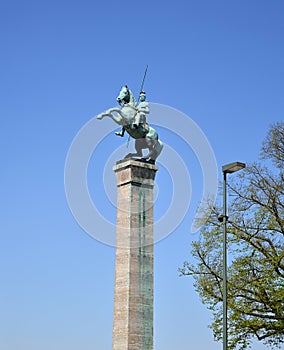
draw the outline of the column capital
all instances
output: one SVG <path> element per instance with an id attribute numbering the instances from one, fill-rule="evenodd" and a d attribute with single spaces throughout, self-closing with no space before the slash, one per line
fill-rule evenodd
<path id="1" fill-rule="evenodd" d="M 156 165 L 144 161 L 133 159 L 125 159 L 117 162 L 113 169 L 116 175 L 117 183 L 117 187 L 123 186 L 129 184 L 139 186 L 154 187 L 154 182 L 155 176 L 158 169 Z"/>

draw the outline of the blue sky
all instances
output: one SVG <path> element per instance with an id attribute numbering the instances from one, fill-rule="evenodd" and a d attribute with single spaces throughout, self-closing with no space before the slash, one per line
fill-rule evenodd
<path id="1" fill-rule="evenodd" d="M 223 164 L 233 161 L 251 162 L 257 159 L 261 143 L 271 123 L 283 120 L 284 106 L 283 92 L 284 82 L 284 5 L 282 1 L 251 0 L 227 1 L 193 0 L 170 2 L 161 1 L 125 2 L 103 1 L 21 1 L 11 0 L 0 3 L 0 35 L 1 39 L 0 72 L 1 103 L 0 110 L 2 129 L 1 141 L 1 232 L 0 255 L 1 276 L 0 303 L 0 348 L 7 350 L 58 350 L 96 349 L 104 350 L 111 349 L 114 263 L 114 248 L 93 239 L 77 224 L 69 209 L 64 192 L 64 166 L 68 150 L 75 135 L 94 116 L 113 106 L 121 85 L 127 84 L 137 96 L 146 64 L 149 68 L 145 84 L 148 101 L 172 106 L 190 117 L 205 134 L 215 154 L 218 170 Z M 186 350 L 192 347 L 197 350 L 220 349 L 222 345 L 213 341 L 211 332 L 207 327 L 211 317 L 194 290 L 191 279 L 177 276 L 184 260 L 190 260 L 190 242 L 199 235 L 190 233 L 191 222 L 201 197 L 202 177 L 198 160 L 194 154 L 184 143 L 162 128 L 163 120 L 161 116 L 159 133 L 164 142 L 183 158 L 190 174 L 192 185 L 192 200 L 188 214 L 175 231 L 155 245 L 155 350 Z M 111 152 L 127 142 L 114 136 L 108 138 L 108 149 L 94 154 L 90 162 L 89 177 L 90 192 L 103 211 L 108 211 L 102 186 L 93 193 L 92 181 L 102 179 L 101 166 Z M 156 180 L 159 192 L 155 210 L 158 215 L 166 210 L 163 205 L 170 202 L 171 178 L 161 163 Z M 98 128 L 111 121 L 98 121 Z M 251 349 L 264 349 L 258 344 Z M 109 220 L 114 220 L 114 214 L 110 213 Z M 114 174 L 108 174 L 111 183 Z"/>

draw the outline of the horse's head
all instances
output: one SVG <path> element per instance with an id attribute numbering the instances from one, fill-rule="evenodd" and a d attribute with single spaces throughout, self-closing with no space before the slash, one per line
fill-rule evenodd
<path id="1" fill-rule="evenodd" d="M 120 104 L 125 103 L 129 103 L 130 101 L 130 92 L 126 84 L 125 86 L 123 86 L 117 98 L 117 102 Z"/>

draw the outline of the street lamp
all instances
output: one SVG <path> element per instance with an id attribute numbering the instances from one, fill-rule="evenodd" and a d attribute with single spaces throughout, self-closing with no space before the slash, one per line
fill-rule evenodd
<path id="1" fill-rule="evenodd" d="M 223 227 L 223 350 L 227 350 L 228 337 L 227 328 L 227 271 L 227 219 L 228 221 L 227 212 L 227 188 L 226 179 L 227 175 L 238 171 L 246 167 L 245 163 L 238 162 L 234 162 L 222 166 L 223 178 L 223 213 L 222 217 Z"/>

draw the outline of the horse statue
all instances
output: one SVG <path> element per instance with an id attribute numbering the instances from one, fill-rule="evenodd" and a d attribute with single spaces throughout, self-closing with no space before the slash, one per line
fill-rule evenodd
<path id="1" fill-rule="evenodd" d="M 125 84 L 122 88 L 116 100 L 121 105 L 121 109 L 117 107 L 109 109 L 96 117 L 100 120 L 105 117 L 109 117 L 116 123 L 122 126 L 122 133 L 115 133 L 118 135 L 123 136 L 124 130 L 133 138 L 135 139 L 135 147 L 136 153 L 128 153 L 125 158 L 137 157 L 143 160 L 154 164 L 157 158 L 161 152 L 164 144 L 158 139 L 158 135 L 155 129 L 146 123 L 137 123 L 137 115 L 139 112 L 137 103 L 131 90 Z M 148 149 L 149 151 L 147 155 L 143 156 L 142 149 Z"/>

